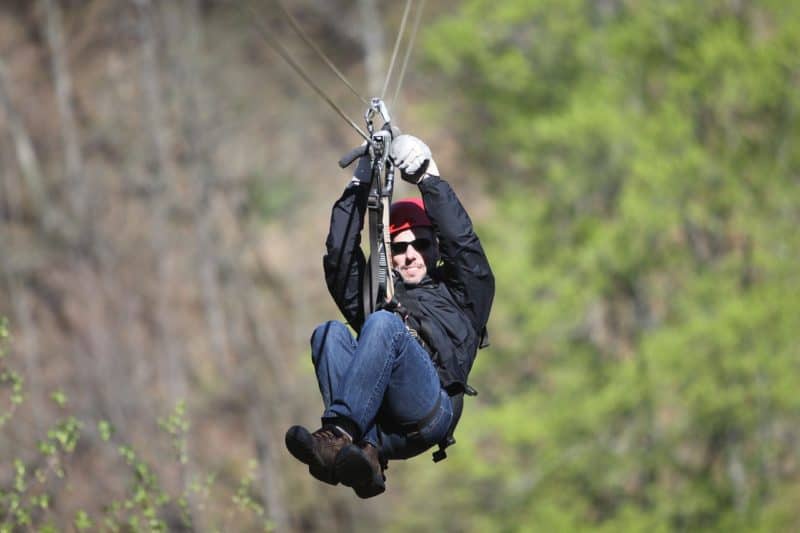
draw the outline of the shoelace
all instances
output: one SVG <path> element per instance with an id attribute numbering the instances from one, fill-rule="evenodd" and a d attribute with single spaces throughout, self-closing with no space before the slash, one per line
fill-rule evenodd
<path id="1" fill-rule="evenodd" d="M 348 433 L 343 430 L 336 428 L 339 434 L 334 430 L 330 428 L 321 428 L 311 434 L 327 442 L 330 442 L 340 438 L 352 443 L 352 439 Z"/>
<path id="2" fill-rule="evenodd" d="M 336 436 L 333 431 L 326 429 L 321 429 L 314 432 L 313 436 L 321 440 L 330 441 L 335 440 Z"/>

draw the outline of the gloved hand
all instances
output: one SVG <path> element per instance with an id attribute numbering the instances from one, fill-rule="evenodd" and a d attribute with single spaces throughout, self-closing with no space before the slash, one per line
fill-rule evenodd
<path id="1" fill-rule="evenodd" d="M 410 183 L 417 184 L 428 174 L 439 175 L 439 171 L 432 157 L 430 148 L 421 140 L 411 135 L 400 135 L 391 143 L 390 157 L 397 168 L 401 170 L 401 178 Z"/>

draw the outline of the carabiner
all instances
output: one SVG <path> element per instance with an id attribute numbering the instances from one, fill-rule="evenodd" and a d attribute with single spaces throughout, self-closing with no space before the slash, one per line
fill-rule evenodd
<path id="1" fill-rule="evenodd" d="M 370 134 L 374 134 L 373 117 L 376 113 L 380 114 L 385 124 L 391 124 L 391 118 L 389 114 L 388 109 L 382 99 L 374 97 L 371 102 L 365 113 L 365 121 Z"/>

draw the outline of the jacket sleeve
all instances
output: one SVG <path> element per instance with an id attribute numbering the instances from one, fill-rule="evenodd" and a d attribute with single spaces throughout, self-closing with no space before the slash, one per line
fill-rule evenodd
<path id="1" fill-rule="evenodd" d="M 342 195 L 335 203 L 332 209 L 329 232 L 326 241 L 326 254 L 323 259 L 323 264 L 328 290 L 344 317 L 356 331 L 360 331 L 364 321 L 362 302 L 362 286 L 366 268 L 366 261 L 360 245 L 369 191 L 368 185 L 351 183 L 346 188 Z"/>
<path id="2" fill-rule="evenodd" d="M 444 263 L 442 272 L 444 280 L 459 304 L 469 316 L 477 333 L 482 334 L 488 321 L 495 290 L 495 281 L 487 258 L 469 217 L 450 185 L 444 180 L 431 174 L 419 183 L 425 207 L 438 238 L 440 255 Z"/>

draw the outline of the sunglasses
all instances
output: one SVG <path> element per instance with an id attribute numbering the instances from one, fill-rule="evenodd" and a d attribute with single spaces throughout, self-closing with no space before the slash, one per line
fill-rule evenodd
<path id="1" fill-rule="evenodd" d="M 425 252 L 432 244 L 431 240 L 426 238 L 419 238 L 412 241 L 404 242 L 391 242 L 391 248 L 392 254 L 397 255 L 406 253 L 407 247 L 410 245 L 419 252 Z"/>

